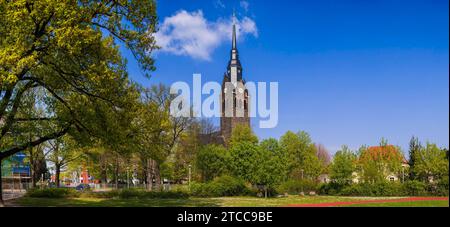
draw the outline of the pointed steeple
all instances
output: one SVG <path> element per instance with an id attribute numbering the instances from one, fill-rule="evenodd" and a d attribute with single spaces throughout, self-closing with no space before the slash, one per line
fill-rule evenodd
<path id="1" fill-rule="evenodd" d="M 232 22 L 233 20 L 232 35 L 232 43 L 231 56 L 231 60 L 238 60 L 237 40 L 236 23 L 236 17 L 234 12 L 233 11 Z"/>
<path id="2" fill-rule="evenodd" d="M 237 40 L 236 21 L 236 17 L 234 13 L 232 19 L 233 19 L 232 38 L 232 47 L 230 53 L 231 54 L 227 69 L 227 75 L 231 82 L 236 86 L 237 82 L 242 80 L 242 67 L 239 58 L 239 54 L 237 48 Z"/>
<path id="3" fill-rule="evenodd" d="M 232 40 L 232 49 L 237 49 L 236 36 L 236 28 L 235 23 L 233 23 L 233 27 Z"/>

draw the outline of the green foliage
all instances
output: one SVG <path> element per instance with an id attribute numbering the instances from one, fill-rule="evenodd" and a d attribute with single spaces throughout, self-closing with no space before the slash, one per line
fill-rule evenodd
<path id="1" fill-rule="evenodd" d="M 263 185 L 267 188 L 271 188 L 280 182 L 286 179 L 287 172 L 287 168 L 285 164 L 287 161 L 287 157 L 285 152 L 279 145 L 277 140 L 271 138 L 266 140 L 262 141 L 260 145 L 257 159 L 256 170 L 253 176 L 252 182 L 259 185 Z"/>
<path id="2" fill-rule="evenodd" d="M 119 190 L 115 190 L 99 192 L 84 192 L 80 193 L 80 197 L 87 198 L 97 198 L 110 199 L 114 198 L 123 199 L 179 199 L 184 199 L 189 197 L 189 193 L 185 191 L 180 190 L 164 191 L 148 191 L 141 189 L 123 189 Z"/>
<path id="3" fill-rule="evenodd" d="M 449 196 L 449 178 L 448 176 L 444 176 L 443 178 L 438 181 L 436 189 L 436 194 L 438 195 L 445 196 Z"/>
<path id="4" fill-rule="evenodd" d="M 240 179 L 229 176 L 222 176 L 214 179 L 212 182 L 206 183 L 192 183 L 191 187 L 191 191 L 192 195 L 200 197 L 213 197 L 230 196 L 234 196 L 247 195 L 251 193 L 251 190 L 246 186 L 244 181 Z"/>
<path id="5" fill-rule="evenodd" d="M 318 184 L 314 181 L 306 179 L 302 180 L 289 180 L 280 184 L 276 188 L 277 193 L 282 194 L 286 193 L 291 194 L 297 195 L 301 193 L 301 192 L 305 192 L 305 194 L 310 191 L 314 191 L 318 190 Z"/>
<path id="6" fill-rule="evenodd" d="M 139 96 L 136 87 L 128 78 L 126 70 L 126 60 L 121 57 L 119 42 L 128 48 L 139 63 L 145 74 L 154 69 L 153 60 L 151 56 L 152 50 L 157 48 L 153 34 L 156 30 L 156 4 L 154 0 L 81 1 L 18 0 L 16 1 L 0 1 L 0 66 L 0 93 L 4 94 L 0 102 L 0 117 L 4 123 L 0 125 L 0 158 L 2 159 L 25 149 L 36 146 L 69 133 L 79 143 L 87 144 L 101 141 L 112 150 L 121 151 L 129 149 L 129 143 L 124 142 L 131 134 L 129 125 L 136 110 L 135 104 Z"/>
<path id="7" fill-rule="evenodd" d="M 227 172 L 227 168 L 228 156 L 227 150 L 222 146 L 218 145 L 207 145 L 200 149 L 200 150 L 196 157 L 196 165 L 202 177 L 203 182 L 210 181 L 219 176 Z"/>
<path id="8" fill-rule="evenodd" d="M 322 162 L 319 159 L 316 154 L 316 148 L 312 141 L 310 137 L 306 132 L 302 131 L 295 133 L 289 131 L 280 138 L 280 145 L 286 152 L 289 160 L 288 164 L 289 174 L 293 179 L 300 179 L 304 178 L 315 179 L 321 174 L 324 167 Z"/>
<path id="9" fill-rule="evenodd" d="M 319 194 L 324 195 L 337 195 L 344 187 L 344 185 L 333 182 L 329 182 L 331 183 L 323 183 L 318 186 L 318 190 Z"/>
<path id="10" fill-rule="evenodd" d="M 407 195 L 414 196 L 423 196 L 428 194 L 427 190 L 427 186 L 424 182 L 413 180 L 412 181 L 408 181 L 404 183 L 404 188 Z"/>
<path id="11" fill-rule="evenodd" d="M 87 191 L 79 192 L 74 189 L 70 188 L 47 188 L 45 189 L 32 189 L 28 190 L 26 196 L 30 197 L 41 198 L 76 198 L 80 197 L 85 198 L 98 198 L 111 199 L 111 198 L 128 199 L 184 199 L 189 197 L 189 192 L 181 190 L 163 191 L 158 192 L 154 191 L 151 192 L 140 189 L 129 189 L 115 190 L 99 192 Z"/>
<path id="12" fill-rule="evenodd" d="M 422 150 L 422 146 L 418 138 L 416 137 L 412 137 L 409 143 L 409 167 L 410 165 L 409 171 L 409 175 L 410 179 L 415 179 L 416 177 L 414 171 L 415 163 L 416 163 L 415 159 L 418 151 L 419 152 L 421 148 Z"/>
<path id="13" fill-rule="evenodd" d="M 324 195 L 331 195 L 354 196 L 427 196 L 431 195 L 438 196 L 444 196 L 448 195 L 448 180 L 439 182 L 438 184 L 434 186 L 421 181 L 413 180 L 411 181 L 407 181 L 403 183 L 397 182 L 393 182 L 383 181 L 372 183 L 365 183 L 345 185 L 334 183 L 323 184 L 319 186 L 319 194 Z"/>
<path id="14" fill-rule="evenodd" d="M 247 126 L 242 124 L 238 124 L 233 130 L 229 143 L 230 147 L 232 147 L 236 144 L 242 142 L 248 142 L 248 143 L 256 145 L 257 144 L 259 140 L 258 138 L 253 132 L 251 128 Z"/>
<path id="15" fill-rule="evenodd" d="M 332 163 L 330 169 L 330 179 L 338 184 L 340 184 L 344 185 L 352 183 L 352 178 L 353 178 L 352 174 L 356 171 L 356 155 L 352 152 L 349 150 L 347 146 L 343 146 L 335 155 Z"/>
<path id="16" fill-rule="evenodd" d="M 413 168 L 414 174 L 421 179 L 427 181 L 431 177 L 436 181 L 443 177 L 447 176 L 448 178 L 449 164 L 448 160 L 446 157 L 446 151 L 438 148 L 435 144 L 426 143 L 428 144 L 419 150 L 420 151 L 415 152 L 415 164 Z"/>
<path id="17" fill-rule="evenodd" d="M 259 159 L 259 149 L 258 145 L 247 141 L 243 141 L 245 142 L 234 143 L 230 150 L 230 160 L 229 164 L 231 172 L 233 175 L 249 182 L 255 183 L 255 174 L 257 173 L 259 164 L 262 160 Z"/>
<path id="18" fill-rule="evenodd" d="M 405 191 L 403 186 L 401 183 L 393 182 L 378 182 L 374 183 L 353 184 L 344 188 L 337 194 L 345 196 L 401 196 L 405 195 Z"/>
<path id="19" fill-rule="evenodd" d="M 53 188 L 39 189 L 35 188 L 37 189 L 32 189 L 28 190 L 26 196 L 30 197 L 41 198 L 75 198 L 80 196 L 80 193 L 75 190 L 76 189 L 68 188 Z"/>

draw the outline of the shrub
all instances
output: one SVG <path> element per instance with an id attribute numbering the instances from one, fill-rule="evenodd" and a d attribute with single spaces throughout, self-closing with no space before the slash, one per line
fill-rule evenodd
<path id="1" fill-rule="evenodd" d="M 302 191 L 306 193 L 310 191 L 317 191 L 318 189 L 318 185 L 314 181 L 308 180 L 291 180 L 284 182 L 276 187 L 276 192 L 282 194 L 286 193 L 291 194 L 298 194 L 302 192 Z"/>
<path id="2" fill-rule="evenodd" d="M 385 181 L 374 183 L 367 183 L 353 184 L 345 186 L 339 185 L 334 183 L 322 184 L 318 187 L 319 194 L 328 195 L 357 196 L 424 196 L 428 195 L 449 196 L 449 191 L 448 176 L 446 179 L 445 177 L 434 184 L 427 184 L 423 182 L 414 180 L 402 183 L 398 182 L 389 182 Z"/>
<path id="3" fill-rule="evenodd" d="M 343 185 L 332 182 L 330 183 L 325 183 L 321 184 L 318 186 L 318 190 L 319 194 L 324 195 L 336 195 L 341 191 L 344 186 Z"/>
<path id="4" fill-rule="evenodd" d="M 427 185 L 424 183 L 420 181 L 412 180 L 414 181 L 408 181 L 404 183 L 404 189 L 406 194 L 412 196 L 422 196 L 427 195 Z"/>
<path id="5" fill-rule="evenodd" d="M 81 197 L 90 198 L 109 198 L 132 199 L 153 199 L 157 198 L 164 199 L 175 199 L 188 198 L 190 193 L 179 191 L 146 191 L 142 189 L 123 189 L 121 190 L 115 190 L 103 192 L 90 192 L 82 193 Z"/>
<path id="6" fill-rule="evenodd" d="M 214 197 L 229 196 L 233 196 L 246 195 L 251 194 L 251 190 L 246 186 L 244 181 L 230 176 L 222 176 L 214 179 L 212 182 L 206 183 L 193 183 L 191 186 L 191 191 L 192 195 L 203 197 Z"/>
<path id="7" fill-rule="evenodd" d="M 353 184 L 345 187 L 337 194 L 347 196 L 401 196 L 405 195 L 405 191 L 403 185 L 399 183 L 395 182 L 386 182 L 382 181 L 384 182 L 370 183 Z"/>
<path id="8" fill-rule="evenodd" d="M 68 188 L 48 188 L 44 189 L 32 189 L 28 190 L 26 196 L 30 197 L 41 198 L 75 198 L 80 196 L 80 193 L 75 190 L 76 189 Z"/>
<path id="9" fill-rule="evenodd" d="M 437 185 L 436 194 L 439 195 L 444 196 L 448 196 L 449 194 L 449 178 L 450 177 L 446 176 L 442 178 L 442 179 L 438 181 Z"/>
<path id="10" fill-rule="evenodd" d="M 359 184 L 353 184 L 342 188 L 342 189 L 335 193 L 339 195 L 350 196 L 372 196 L 372 195 L 371 191 L 365 191 L 366 188 Z"/>

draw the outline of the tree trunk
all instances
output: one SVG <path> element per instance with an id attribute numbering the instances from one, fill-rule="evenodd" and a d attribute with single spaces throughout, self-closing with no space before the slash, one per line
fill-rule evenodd
<path id="1" fill-rule="evenodd" d="M 119 162 L 117 157 L 116 162 L 114 175 L 115 175 L 114 179 L 115 177 L 115 188 L 118 189 L 118 183 L 119 167 Z"/>
<path id="2" fill-rule="evenodd" d="M 106 164 L 105 162 L 102 166 L 101 173 L 101 178 L 102 184 L 106 184 L 107 182 L 107 169 Z"/>
<path id="3" fill-rule="evenodd" d="M 157 191 L 161 191 L 161 177 L 159 163 L 158 163 L 155 161 L 153 161 L 154 170 L 155 182 L 155 186 Z"/>
<path id="4" fill-rule="evenodd" d="M 152 191 L 153 187 L 153 160 L 149 159 L 147 159 L 147 169 L 146 167 L 147 175 L 146 173 L 147 177 L 147 189 L 148 191 Z"/>
<path id="5" fill-rule="evenodd" d="M 265 199 L 266 198 L 267 200 L 267 186 L 264 186 Z"/>
<path id="6" fill-rule="evenodd" d="M 32 186 L 32 188 L 36 188 L 36 182 L 35 177 L 36 179 L 35 172 L 36 174 L 35 167 L 34 158 L 32 150 L 32 148 L 30 148 L 29 151 L 29 156 L 30 170 L 30 174 Z"/>
<path id="7" fill-rule="evenodd" d="M 59 164 L 58 164 L 56 165 L 55 166 L 55 179 L 56 187 L 59 188 L 60 186 L 60 172 L 61 168 Z"/>
<path id="8" fill-rule="evenodd" d="M 2 187 L 2 163 L 3 159 L 0 159 L 0 207 L 4 207 L 3 195 L 2 192 L 3 192 Z"/>

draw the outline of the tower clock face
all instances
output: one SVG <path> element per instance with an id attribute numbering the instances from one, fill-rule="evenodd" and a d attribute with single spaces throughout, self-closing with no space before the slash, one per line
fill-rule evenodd
<path id="1" fill-rule="evenodd" d="M 241 88 L 239 88 L 239 93 L 243 93 L 245 91 Z"/>

